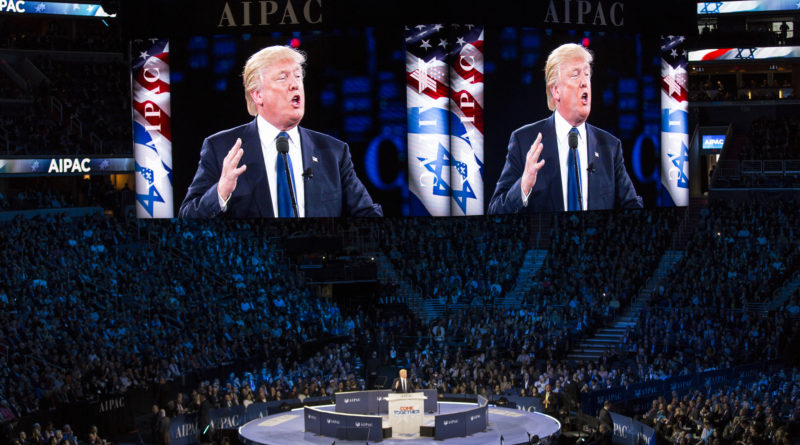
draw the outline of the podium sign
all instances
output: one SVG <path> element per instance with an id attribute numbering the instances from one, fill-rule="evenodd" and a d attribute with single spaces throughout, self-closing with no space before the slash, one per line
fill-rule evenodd
<path id="1" fill-rule="evenodd" d="M 421 393 L 397 393 L 387 395 L 389 424 L 392 429 L 392 435 L 395 436 L 399 434 L 412 435 L 419 435 L 420 427 L 423 423 L 424 415 L 424 404 L 426 397 Z"/>

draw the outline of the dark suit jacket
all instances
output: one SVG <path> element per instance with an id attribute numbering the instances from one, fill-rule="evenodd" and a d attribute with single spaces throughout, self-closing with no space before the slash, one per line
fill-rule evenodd
<path id="1" fill-rule="evenodd" d="M 170 445 L 170 418 L 166 417 L 160 417 L 158 423 L 158 440 L 155 444 L 162 445 Z"/>
<path id="2" fill-rule="evenodd" d="M 555 131 L 555 118 L 552 114 L 549 118 L 521 127 L 512 133 L 510 140 L 505 164 L 489 204 L 489 214 L 550 212 L 564 211 L 562 184 L 557 141 Z M 637 195 L 625 168 L 620 140 L 609 133 L 586 123 L 588 164 L 583 168 L 593 167 L 594 171 L 588 173 L 588 210 L 598 210 L 620 208 L 642 208 L 642 199 Z M 521 180 L 527 153 L 540 131 L 543 147 L 539 160 L 545 159 L 545 164 L 538 174 L 536 182 L 529 196 L 527 207 L 523 207 L 521 187 Z"/>
<path id="3" fill-rule="evenodd" d="M 613 430 L 613 426 L 614 424 L 609 411 L 604 408 L 601 408 L 598 415 L 598 419 L 601 424 L 605 424 L 612 432 Z"/>
<path id="4" fill-rule="evenodd" d="M 392 386 L 392 390 L 395 392 L 402 392 L 402 385 L 400 377 L 394 379 Z M 406 392 L 409 393 L 414 392 L 415 390 L 414 386 L 410 378 L 406 378 Z"/>
<path id="5" fill-rule="evenodd" d="M 560 394 L 551 391 L 549 395 L 549 405 L 545 407 L 545 401 L 547 397 L 547 393 L 543 392 L 539 394 L 540 401 L 545 412 L 556 412 L 560 407 Z"/>
<path id="6" fill-rule="evenodd" d="M 204 140 L 198 169 L 179 211 L 179 217 L 198 218 L 208 218 L 222 216 L 235 218 L 274 217 L 272 203 L 256 121 L 254 118 L 250 123 L 217 133 Z M 313 177 L 294 178 L 304 181 L 305 217 L 370 216 L 383 216 L 381 206 L 374 203 L 355 173 L 347 144 L 330 136 L 300 127 L 299 131 L 304 169 L 312 169 Z M 241 164 L 247 164 L 247 170 L 238 178 L 236 187 L 227 205 L 227 211 L 222 214 L 217 195 L 217 184 L 221 175 L 223 159 L 234 144 L 237 138 L 241 138 L 244 152 Z"/>

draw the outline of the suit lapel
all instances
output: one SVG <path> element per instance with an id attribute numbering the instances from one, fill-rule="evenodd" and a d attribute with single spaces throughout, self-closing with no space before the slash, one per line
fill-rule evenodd
<path id="1" fill-rule="evenodd" d="M 252 192 L 258 211 L 258 216 L 263 217 L 274 217 L 272 206 L 271 194 L 265 168 L 265 163 L 260 139 L 257 127 L 257 121 L 255 118 L 246 128 L 242 135 L 242 145 L 244 148 L 243 163 L 248 165 L 248 169 L 239 179 L 245 178 Z"/>
<path id="2" fill-rule="evenodd" d="M 317 157 L 316 147 L 312 142 L 306 129 L 298 126 L 298 133 L 300 137 L 300 141 L 303 161 L 304 174 L 310 167 L 314 171 L 316 166 L 313 160 Z M 317 193 L 315 186 L 315 181 L 311 180 L 307 180 L 305 176 L 298 179 L 303 181 L 305 203 L 313 202 L 311 203 L 319 202 L 319 199 L 316 197 Z M 314 216 L 313 206 L 306 205 L 306 216 Z"/>
<path id="3" fill-rule="evenodd" d="M 587 140 L 587 168 L 594 163 L 597 144 L 597 139 L 592 127 L 587 122 L 586 126 Z M 599 179 L 599 175 L 590 171 L 587 174 L 588 179 L 587 196 L 587 210 L 591 210 L 597 208 L 592 190 L 594 190 L 596 186 L 595 182 Z M 599 163 L 595 163 L 592 167 L 596 169 Z"/>
<path id="4" fill-rule="evenodd" d="M 546 159 L 545 165 L 549 164 L 555 167 L 547 170 L 554 172 L 547 180 L 550 181 L 551 186 L 549 187 L 551 204 L 554 211 L 564 211 L 563 194 L 561 174 L 561 162 L 559 155 L 557 137 L 555 129 L 555 120 L 554 115 L 552 115 L 546 122 L 542 136 L 543 151 L 540 157 Z"/>

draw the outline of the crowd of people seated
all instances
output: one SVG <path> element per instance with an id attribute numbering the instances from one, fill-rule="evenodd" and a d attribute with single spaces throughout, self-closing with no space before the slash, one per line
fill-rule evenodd
<path id="1" fill-rule="evenodd" d="M 741 384 L 702 391 L 694 391 L 681 397 L 675 392 L 670 399 L 661 396 L 652 402 L 652 407 L 644 413 L 639 413 L 641 421 L 655 428 L 659 442 L 678 444 L 703 444 L 714 445 L 731 444 L 754 445 L 767 444 L 790 445 L 800 437 L 800 372 L 796 368 L 780 370 L 773 374 L 762 374 L 758 380 L 749 385 Z"/>
<path id="2" fill-rule="evenodd" d="M 750 79 L 737 84 L 728 75 L 717 78 L 713 76 L 691 76 L 689 84 L 689 92 L 690 100 L 695 102 L 714 101 L 738 101 L 761 100 L 773 100 L 794 99 L 796 96 L 790 79 L 777 80 L 773 79 L 770 83 L 766 74 L 756 75 Z"/>
<path id="3" fill-rule="evenodd" d="M 514 286 L 516 276 L 525 254 L 528 232 L 527 222 L 522 219 L 498 216 L 490 218 L 466 218 L 444 219 L 413 218 L 382 225 L 384 232 L 381 237 L 383 249 L 403 278 L 410 281 L 415 287 L 422 290 L 424 298 L 436 299 L 445 304 L 478 305 L 490 305 Z"/>
<path id="4" fill-rule="evenodd" d="M 746 140 L 739 153 L 739 160 L 785 160 L 800 159 L 800 125 L 798 121 L 798 114 L 789 116 L 777 116 L 771 119 L 763 118 L 754 119 L 747 131 Z"/>
<path id="5" fill-rule="evenodd" d="M 13 100 L 0 113 L 0 151 L 15 155 L 100 153 L 107 154 L 130 154 L 132 145 L 131 125 L 118 125 L 122 122 L 131 122 L 129 67 L 124 63 L 120 48 L 113 48 L 116 53 L 97 54 L 95 61 L 85 54 L 75 55 L 65 51 L 81 48 L 80 40 L 70 42 L 78 48 L 63 48 L 54 44 L 54 52 L 16 55 L 20 61 L 7 64 L 10 70 L 20 69 L 31 70 L 28 62 L 44 76 L 41 81 L 20 85 L 7 75 L 0 75 L 0 98 Z M 3 47 L 26 46 L 20 42 L 31 40 L 42 50 L 40 39 L 50 40 L 50 35 L 32 37 L 25 33 L 12 35 Z M 112 39 L 97 39 L 103 49 Z M 20 74 L 19 78 L 26 79 L 32 78 Z M 96 51 L 91 45 L 85 49 Z M 87 42 L 96 41 L 89 38 Z"/>
<path id="6" fill-rule="evenodd" d="M 113 211 L 116 215 L 122 215 L 125 209 L 131 207 L 134 199 L 133 184 L 128 184 L 119 191 L 111 183 L 108 176 L 93 176 L 88 180 L 76 177 L 67 179 L 63 178 L 59 181 L 50 181 L 51 178 L 15 178 L 8 181 L 8 188 L 0 193 L 0 211 L 24 211 L 50 209 L 63 209 L 75 207 L 99 207 Z"/>
<path id="7" fill-rule="evenodd" d="M 279 257 L 266 232 L 229 222 L 208 227 L 190 222 L 154 221 L 147 223 L 131 223 L 104 217 L 68 218 L 48 215 L 35 223 L 20 218 L 4 223 L 2 257 L 0 304 L 3 308 L 0 341 L 9 363 L 0 376 L 0 393 L 17 416 L 52 407 L 58 403 L 97 399 L 98 395 L 124 393 L 127 388 L 151 384 L 161 378 L 171 378 L 184 373 L 210 368 L 238 359 L 266 357 L 292 359 L 305 342 L 344 334 L 343 320 L 337 306 L 330 301 L 313 297 L 295 273 L 277 263 Z"/>
<path id="8" fill-rule="evenodd" d="M 33 102 L 28 104 L 15 104 L 13 110 L 6 110 L 0 114 L 11 154 L 21 155 L 42 154 L 83 154 L 92 153 L 115 154 L 130 154 L 132 144 L 131 125 L 119 125 L 115 123 L 130 121 L 130 102 L 127 93 L 125 70 L 121 63 L 56 62 L 45 56 L 40 56 L 34 63 L 49 79 L 33 90 Z"/>
<path id="9" fill-rule="evenodd" d="M 774 290 L 788 278 L 788 272 L 796 269 L 800 242 L 795 236 L 792 221 L 796 221 L 800 207 L 794 202 L 777 200 L 770 202 L 752 202 L 733 203 L 724 201 L 713 201 L 708 207 L 701 210 L 698 225 L 684 250 L 684 255 L 674 268 L 670 278 L 664 287 L 661 297 L 675 307 L 707 307 L 719 310 L 745 308 L 747 304 L 767 301 L 772 297 Z"/>
<path id="10" fill-rule="evenodd" d="M 524 304 L 535 304 L 545 302 L 549 305 L 563 305 L 575 309 L 598 309 L 597 315 L 603 317 L 613 316 L 618 308 L 627 306 L 654 271 L 671 240 L 678 214 L 673 208 L 655 211 L 595 212 L 577 215 L 565 213 L 552 215 L 548 256 L 536 277 L 537 286 L 532 287 L 526 294 Z"/>
<path id="11" fill-rule="evenodd" d="M 203 384 L 177 398 L 162 395 L 153 402 L 173 416 L 197 407 L 197 397 L 213 400 L 217 406 L 327 395 L 372 386 L 368 374 L 372 357 L 388 368 L 406 367 L 418 388 L 435 388 L 442 394 L 462 394 L 543 396 L 555 404 L 575 408 L 581 393 L 783 357 L 788 342 L 798 331 L 791 311 L 765 313 L 743 309 L 746 303 L 765 300 L 784 277 L 782 269 L 793 269 L 797 247 L 789 221 L 797 217 L 795 204 L 713 204 L 703 211 L 695 232 L 675 270 L 619 346 L 593 362 L 565 360 L 572 344 L 613 318 L 654 271 L 675 230 L 677 212 L 664 210 L 554 215 L 548 256 L 530 291 L 513 307 L 490 304 L 463 305 L 428 320 L 411 313 L 387 316 L 372 308 L 345 312 L 328 299 L 315 297 L 279 252 L 278 237 L 304 231 L 299 221 L 265 224 L 258 221 L 127 221 L 106 217 L 18 219 L 2 224 L 0 262 L 10 266 L 0 270 L 0 342 L 10 362 L 0 377 L 0 393 L 12 415 L 21 416 L 65 402 L 91 400 L 103 394 L 116 394 L 244 360 L 261 364 Z M 431 290 L 438 281 L 464 281 L 452 289 L 470 286 L 469 277 L 480 283 L 474 297 L 498 283 L 500 296 L 511 289 L 529 243 L 524 222 L 512 219 L 386 219 L 378 231 L 396 267 L 412 267 L 409 251 L 441 275 L 421 275 L 417 284 Z M 309 233 L 341 232 L 371 221 L 305 221 Z M 498 262 L 485 276 L 468 275 L 481 258 Z M 303 344 L 325 339 L 320 353 L 304 353 Z M 482 253 L 461 269 L 459 264 L 472 249 Z M 504 262 L 518 256 L 516 270 Z M 463 242 L 444 233 L 463 233 Z M 560 290 L 575 281 L 581 284 L 570 290 Z"/>
<path id="12" fill-rule="evenodd" d="M 12 15 L 0 19 L 0 48 L 28 50 L 118 52 L 124 50 L 117 19 L 106 19 L 104 23 L 98 20 L 55 18 L 34 20 Z M 81 24 L 74 26 L 77 20 Z"/>
<path id="13" fill-rule="evenodd" d="M 747 29 L 719 29 L 717 25 L 706 24 L 700 29 L 699 37 L 697 40 L 700 45 L 707 48 L 716 47 L 747 47 L 755 45 L 762 46 L 795 45 L 799 40 L 795 34 L 790 36 L 790 21 L 782 20 L 774 31 L 771 22 L 755 22 L 748 24 Z"/>

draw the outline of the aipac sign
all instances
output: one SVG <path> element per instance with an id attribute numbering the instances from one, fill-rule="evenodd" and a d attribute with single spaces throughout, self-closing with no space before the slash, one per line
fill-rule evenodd
<path id="1" fill-rule="evenodd" d="M 725 135 L 703 135 L 702 140 L 702 149 L 713 150 L 722 150 L 726 137 Z"/>

